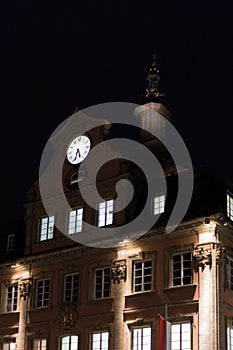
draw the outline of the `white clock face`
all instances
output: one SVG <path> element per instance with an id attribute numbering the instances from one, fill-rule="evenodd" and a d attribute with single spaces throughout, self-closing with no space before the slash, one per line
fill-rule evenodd
<path id="1" fill-rule="evenodd" d="M 81 136 L 77 136 L 70 144 L 67 151 L 67 157 L 68 161 L 72 164 L 77 164 L 81 162 L 85 159 L 88 154 L 90 150 L 91 145 L 90 140 L 87 136 L 83 135 L 79 135 Z"/>

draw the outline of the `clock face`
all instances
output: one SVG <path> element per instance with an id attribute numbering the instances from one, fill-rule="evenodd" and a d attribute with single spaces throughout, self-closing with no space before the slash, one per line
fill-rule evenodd
<path id="1" fill-rule="evenodd" d="M 79 135 L 81 136 L 77 136 L 70 144 L 67 151 L 67 157 L 68 161 L 72 164 L 77 164 L 81 162 L 85 159 L 88 154 L 90 150 L 91 145 L 90 140 L 87 136 L 83 135 Z"/>

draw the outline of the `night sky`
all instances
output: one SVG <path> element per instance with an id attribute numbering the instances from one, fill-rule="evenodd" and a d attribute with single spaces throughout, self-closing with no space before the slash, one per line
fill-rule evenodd
<path id="1" fill-rule="evenodd" d="M 199 3 L 186 1 L 168 3 L 164 1 L 143 2 L 94 0 L 64 2 L 60 5 L 50 0 L 46 3 L 30 0 L 12 1 L 1 4 L 0 18 L 1 52 L 1 175 L 2 187 L 1 196 L 1 224 L 11 219 L 23 217 L 25 213 L 23 206 L 26 201 L 26 191 L 38 177 L 40 158 L 46 142 L 53 130 L 65 119 L 70 116 L 76 106 L 83 108 L 100 103 L 116 101 L 140 103 L 144 92 L 147 72 L 153 53 L 157 53 L 161 76 L 160 90 L 166 94 L 164 103 L 172 113 L 172 122 L 183 138 L 189 150 L 194 163 L 202 165 L 217 178 L 224 179 L 233 177 L 232 146 L 233 56 L 233 15 L 229 5 L 217 2 L 203 1 Z"/>

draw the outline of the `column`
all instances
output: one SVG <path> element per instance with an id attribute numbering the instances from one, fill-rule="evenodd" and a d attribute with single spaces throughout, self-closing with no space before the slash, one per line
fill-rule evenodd
<path id="1" fill-rule="evenodd" d="M 26 338 L 26 327 L 27 313 L 28 295 L 29 297 L 30 280 L 28 279 L 20 282 L 19 284 L 20 306 L 19 311 L 20 309 L 19 318 L 19 324 L 17 342 L 17 350 L 25 350 Z"/>

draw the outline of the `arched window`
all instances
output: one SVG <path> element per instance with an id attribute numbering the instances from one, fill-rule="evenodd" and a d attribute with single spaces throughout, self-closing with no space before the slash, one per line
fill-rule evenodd
<path id="1" fill-rule="evenodd" d="M 74 335 L 66 335 L 61 338 L 61 350 L 78 350 L 78 336 Z"/>

